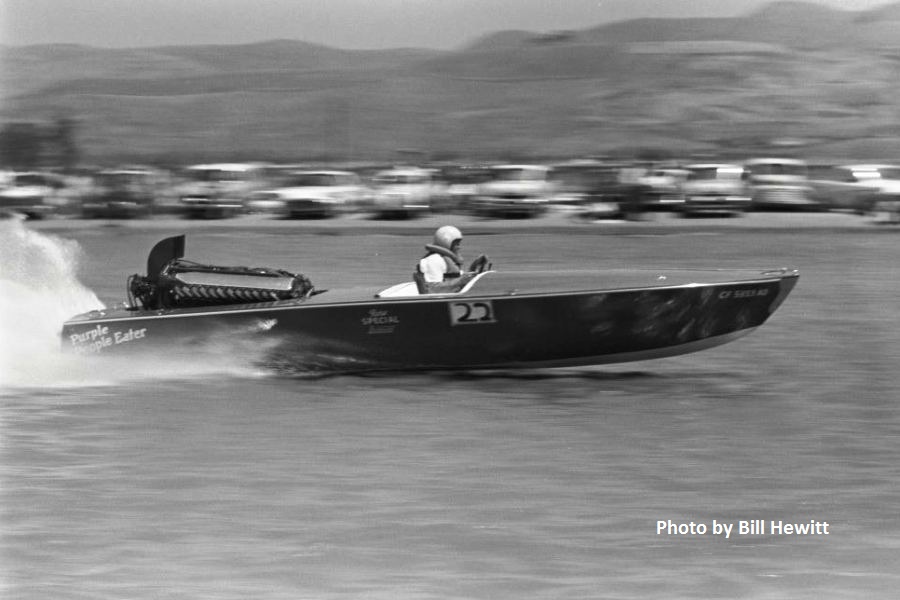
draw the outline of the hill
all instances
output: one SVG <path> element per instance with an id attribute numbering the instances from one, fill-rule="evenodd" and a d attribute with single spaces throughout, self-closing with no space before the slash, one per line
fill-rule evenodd
<path id="1" fill-rule="evenodd" d="M 804 2 L 779 2 L 742 17 L 723 19 L 643 19 L 551 34 L 509 31 L 487 36 L 458 51 L 421 50 L 350 51 L 285 39 L 250 45 L 106 49 L 68 45 L 1 47 L 2 122 L 45 121 L 64 115 L 78 122 L 77 138 L 86 159 L 94 162 L 324 159 L 393 160 L 398 149 L 415 148 L 433 158 L 544 158 L 653 149 L 681 154 L 770 152 L 774 143 L 788 138 L 802 143 L 798 151 L 817 156 L 900 157 L 898 74 L 900 49 L 900 3 L 864 12 L 840 11 Z"/>

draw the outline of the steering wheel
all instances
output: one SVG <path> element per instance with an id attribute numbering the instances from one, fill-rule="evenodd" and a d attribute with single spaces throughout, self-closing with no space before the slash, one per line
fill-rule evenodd
<path id="1" fill-rule="evenodd" d="M 492 264 L 486 255 L 481 255 L 472 262 L 469 269 L 471 272 L 478 273 L 482 273 L 486 271 L 491 270 Z"/>

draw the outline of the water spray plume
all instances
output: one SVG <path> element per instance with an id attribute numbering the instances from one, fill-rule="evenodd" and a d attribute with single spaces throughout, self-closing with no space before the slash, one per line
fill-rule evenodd
<path id="1" fill-rule="evenodd" d="M 236 351 L 234 344 L 214 343 L 207 348 L 180 355 L 176 350 L 163 356 L 149 355 L 137 360 L 120 357 L 76 355 L 62 352 L 60 338 L 63 322 L 77 314 L 105 307 L 96 294 L 79 282 L 76 275 L 82 252 L 77 242 L 34 231 L 18 220 L 0 221 L 0 380 L 0 393 L 18 389 L 69 388 L 112 385 L 151 379 L 188 379 L 216 376 L 255 376 L 264 374 L 253 367 L 253 359 L 266 348 L 253 346 Z"/>
<path id="2" fill-rule="evenodd" d="M 0 386 L 38 384 L 49 374 L 64 375 L 65 363 L 59 352 L 59 334 L 63 322 L 74 313 L 103 308 L 103 304 L 94 293 L 81 284 L 76 277 L 80 249 L 76 242 L 50 236 L 29 229 L 18 219 L 0 220 L 0 254 L 4 258 L 0 262 Z"/>

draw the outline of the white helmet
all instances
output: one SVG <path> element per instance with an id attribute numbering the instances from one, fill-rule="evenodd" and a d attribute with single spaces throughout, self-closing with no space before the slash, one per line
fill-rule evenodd
<path id="1" fill-rule="evenodd" d="M 450 250 L 453 242 L 457 240 L 462 240 L 463 236 L 459 229 L 450 225 L 446 225 L 437 229 L 434 235 L 434 245 Z"/>

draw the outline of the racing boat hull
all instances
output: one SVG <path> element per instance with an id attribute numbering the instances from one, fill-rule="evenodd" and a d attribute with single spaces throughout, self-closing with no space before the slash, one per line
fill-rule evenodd
<path id="1" fill-rule="evenodd" d="M 163 352 L 173 349 L 201 348 L 208 343 L 240 344 L 259 339 L 266 365 L 296 371 L 424 370 L 580 366 L 652 359 L 684 354 L 726 343 L 753 331 L 768 319 L 794 287 L 800 274 L 791 269 L 769 271 L 681 270 L 626 270 L 554 272 L 489 272 L 481 274 L 460 293 L 419 295 L 409 283 L 384 290 L 352 289 L 317 294 L 304 298 L 207 307 L 96 311 L 77 316 L 64 324 L 61 341 L 66 349 L 81 353 L 117 354 L 138 351 Z"/>

